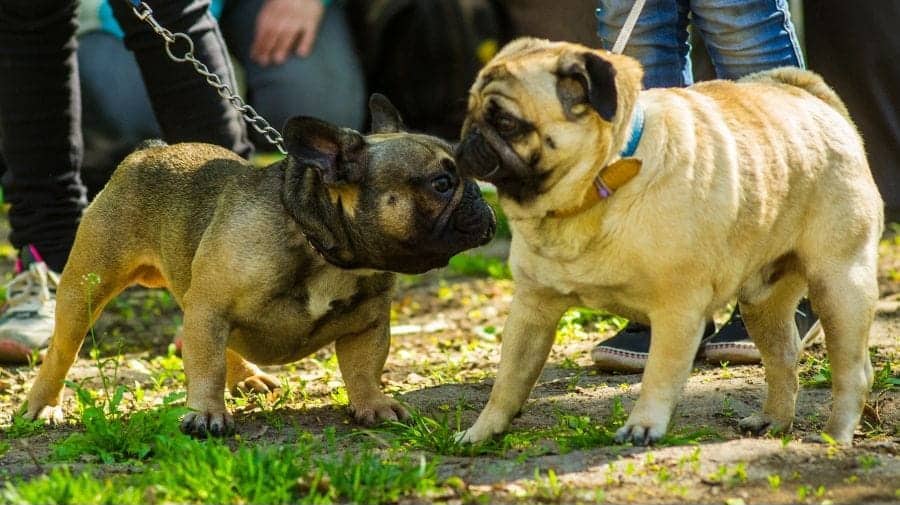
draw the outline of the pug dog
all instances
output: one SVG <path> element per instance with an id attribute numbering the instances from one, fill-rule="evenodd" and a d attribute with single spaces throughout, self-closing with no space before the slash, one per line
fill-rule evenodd
<path id="1" fill-rule="evenodd" d="M 823 327 L 833 372 L 833 410 L 824 431 L 841 443 L 850 442 L 874 377 L 866 346 L 878 293 L 876 274 L 877 244 L 883 228 L 882 201 L 871 176 L 862 141 L 841 100 L 815 73 L 795 68 L 781 68 L 751 75 L 737 81 L 716 80 L 681 89 L 641 89 L 642 69 L 632 58 L 574 44 L 522 38 L 507 45 L 480 72 L 472 88 L 456 161 L 461 173 L 495 184 L 513 233 L 509 263 L 517 286 L 504 332 L 499 372 L 486 407 L 461 440 L 478 442 L 505 430 L 528 396 L 548 356 L 559 317 L 572 305 L 599 307 L 651 325 L 652 337 L 640 395 L 617 439 L 643 445 L 657 441 L 666 433 L 675 405 L 690 372 L 705 325 L 715 311 L 737 296 L 745 326 L 761 352 L 768 388 L 762 412 L 743 419 L 740 427 L 752 432 L 781 431 L 791 428 L 798 389 L 799 338 L 792 314 L 806 291 Z"/>
<path id="2" fill-rule="evenodd" d="M 395 272 L 420 273 L 446 264 L 452 255 L 491 240 L 495 227 L 494 215 L 474 182 L 458 176 L 450 144 L 434 137 L 405 132 L 400 115 L 385 97 L 373 94 L 370 103 L 374 134 L 366 135 L 305 116 L 288 120 L 283 134 L 288 157 L 265 168 L 256 168 L 226 149 L 204 144 L 155 145 L 137 150 L 122 162 L 107 185 L 85 212 L 57 291 L 56 323 L 48 353 L 27 398 L 26 416 L 58 423 L 64 418 L 61 403 L 63 381 L 90 326 L 111 298 L 131 284 L 168 288 L 184 311 L 183 352 L 189 413 L 183 418 L 182 430 L 198 437 L 230 433 L 235 425 L 224 404 L 224 388 L 242 384 L 264 392 L 278 384 L 256 364 L 282 364 L 297 360 L 333 342 L 356 420 L 366 423 L 407 418 L 404 408 L 381 391 L 380 376 L 389 348 L 389 311 Z"/>

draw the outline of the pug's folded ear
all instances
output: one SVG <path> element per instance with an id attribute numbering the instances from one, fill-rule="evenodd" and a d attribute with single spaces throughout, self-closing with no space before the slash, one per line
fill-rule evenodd
<path id="1" fill-rule="evenodd" d="M 566 53 L 560 57 L 556 74 L 559 80 L 557 84 L 557 93 L 567 114 L 578 104 L 586 100 L 597 113 L 606 121 L 612 121 L 617 109 L 616 71 L 611 63 L 592 52 L 582 52 L 580 53 Z M 574 97 L 570 87 L 566 85 L 566 79 L 574 79 L 583 90 Z"/>
<path id="2" fill-rule="evenodd" d="M 316 170 L 326 185 L 342 185 L 362 182 L 365 174 L 366 154 L 365 138 L 359 133 L 349 128 L 342 128 L 312 117 L 298 116 L 288 120 L 284 128 L 284 142 L 289 155 L 302 165 L 310 166 Z"/>
<path id="3" fill-rule="evenodd" d="M 378 93 L 373 93 L 370 98 L 369 103 L 369 107 L 372 119 L 372 133 L 395 133 L 403 131 L 406 129 L 399 112 L 389 100 L 386 96 Z"/>

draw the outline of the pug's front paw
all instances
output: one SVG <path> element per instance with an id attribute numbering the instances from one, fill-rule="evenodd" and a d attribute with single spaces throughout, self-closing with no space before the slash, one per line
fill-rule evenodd
<path id="1" fill-rule="evenodd" d="M 65 415 L 61 406 L 45 405 L 41 407 L 28 407 L 23 417 L 28 420 L 43 420 L 48 425 L 57 426 L 63 424 L 65 420 Z"/>
<path id="2" fill-rule="evenodd" d="M 360 402 L 350 407 L 355 420 L 359 423 L 367 426 L 371 426 L 384 421 L 404 421 L 409 419 L 409 413 L 399 402 L 384 395 L 380 397 L 364 402 Z"/>
<path id="3" fill-rule="evenodd" d="M 666 424 L 647 422 L 635 422 L 628 420 L 622 428 L 618 429 L 614 439 L 616 443 L 623 443 L 630 442 L 634 445 L 638 446 L 647 446 L 659 441 L 665 435 L 667 427 Z"/>
<path id="4" fill-rule="evenodd" d="M 220 437 L 232 434 L 234 433 L 235 424 L 232 416 L 226 411 L 222 412 L 191 412 L 185 415 L 181 423 L 181 429 L 184 433 L 196 438 L 206 438 L 209 436 Z"/>

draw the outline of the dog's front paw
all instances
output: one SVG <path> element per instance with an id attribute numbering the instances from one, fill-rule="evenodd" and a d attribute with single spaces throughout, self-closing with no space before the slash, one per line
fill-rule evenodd
<path id="1" fill-rule="evenodd" d="M 47 424 L 57 426 L 63 424 L 65 419 L 65 415 L 62 406 L 44 405 L 45 406 L 28 407 L 23 416 L 26 420 L 42 420 Z"/>
<path id="2" fill-rule="evenodd" d="M 739 426 L 742 432 L 748 432 L 757 436 L 767 433 L 780 434 L 790 430 L 792 424 L 778 421 L 768 415 L 761 413 L 756 413 L 739 420 Z"/>
<path id="3" fill-rule="evenodd" d="M 667 426 L 663 424 L 657 424 L 649 422 L 633 422 L 629 420 L 622 428 L 618 429 L 614 439 L 616 443 L 623 443 L 630 442 L 634 445 L 647 446 L 659 441 L 665 435 Z"/>
<path id="4" fill-rule="evenodd" d="M 354 417 L 357 422 L 366 426 L 371 426 L 384 421 L 406 421 L 410 416 L 406 409 L 397 401 L 383 395 L 381 397 L 371 401 L 358 403 L 351 406 L 351 411 Z"/>
<path id="5" fill-rule="evenodd" d="M 268 394 L 280 388 L 280 383 L 277 377 L 266 373 L 260 372 L 253 375 L 246 377 L 235 384 L 232 389 L 245 394 L 251 393 Z"/>
<path id="6" fill-rule="evenodd" d="M 191 412 L 185 415 L 181 423 L 181 429 L 184 433 L 197 438 L 205 438 L 209 436 L 219 437 L 229 435 L 234 432 L 235 424 L 232 416 L 227 412 Z"/>

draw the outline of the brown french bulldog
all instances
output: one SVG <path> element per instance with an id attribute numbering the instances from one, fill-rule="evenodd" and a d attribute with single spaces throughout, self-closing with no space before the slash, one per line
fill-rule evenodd
<path id="1" fill-rule="evenodd" d="M 367 423 L 408 417 L 403 407 L 381 391 L 379 378 L 389 349 L 389 310 L 395 272 L 420 273 L 446 264 L 452 255 L 491 240 L 495 227 L 494 217 L 474 182 L 457 176 L 451 145 L 435 137 L 404 132 L 399 114 L 385 97 L 374 94 L 370 101 L 374 133 L 368 136 L 312 118 L 298 117 L 287 121 L 284 136 L 288 157 L 265 168 L 256 168 L 230 151 L 212 145 L 193 143 L 149 146 L 138 150 L 121 163 L 105 188 L 85 212 L 57 293 L 56 325 L 48 353 L 28 397 L 25 416 L 59 424 L 64 417 L 61 403 L 63 382 L 90 326 L 111 298 L 130 285 L 168 288 L 184 311 L 183 349 L 190 413 L 183 418 L 182 430 L 195 436 L 222 435 L 233 430 L 234 423 L 224 404 L 224 389 L 242 384 L 264 392 L 278 383 L 254 364 L 281 364 L 295 361 L 333 342 L 356 420 Z"/>

